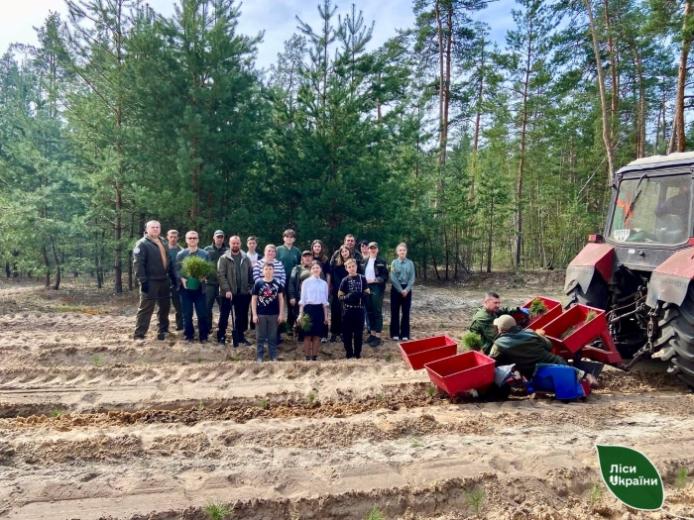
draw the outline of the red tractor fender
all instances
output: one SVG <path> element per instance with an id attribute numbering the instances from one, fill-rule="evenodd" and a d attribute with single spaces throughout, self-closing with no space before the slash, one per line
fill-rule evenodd
<path id="1" fill-rule="evenodd" d="M 606 243 L 588 243 L 584 247 L 570 263 L 567 267 L 564 290 L 566 294 L 574 290 L 578 284 L 584 292 L 586 292 L 596 271 L 607 284 L 611 280 L 614 267 L 614 260 L 615 258 L 614 247 Z"/>
<path id="2" fill-rule="evenodd" d="M 653 272 L 648 285 L 647 303 L 650 307 L 655 308 L 657 304 L 658 300 L 676 305 L 681 306 L 687 294 L 690 283 L 694 277 L 694 243 L 692 246 L 678 251 L 658 266 Z"/>

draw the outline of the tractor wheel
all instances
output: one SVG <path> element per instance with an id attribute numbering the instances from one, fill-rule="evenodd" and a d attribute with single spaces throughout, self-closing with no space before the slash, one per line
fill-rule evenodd
<path id="1" fill-rule="evenodd" d="M 669 345 L 674 347 L 676 354 L 671 361 L 673 367 L 678 375 L 685 383 L 694 389 L 694 284 L 691 284 L 686 297 L 681 306 L 666 303 L 664 316 L 660 323 L 662 338 L 670 338 Z"/>
<path id="2" fill-rule="evenodd" d="M 597 273 L 595 273 L 586 291 L 583 291 L 580 285 L 577 285 L 575 289 L 575 295 L 579 303 L 585 305 L 602 309 L 607 309 L 608 305 L 608 289 L 607 285 Z"/>

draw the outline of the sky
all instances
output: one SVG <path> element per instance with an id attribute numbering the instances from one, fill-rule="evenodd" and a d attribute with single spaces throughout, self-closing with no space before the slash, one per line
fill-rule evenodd
<path id="1" fill-rule="evenodd" d="M 319 17 L 316 5 L 322 0 L 247 0 L 241 4 L 240 32 L 251 36 L 264 30 L 264 37 L 258 48 L 257 66 L 268 69 L 275 61 L 284 44 L 297 29 L 296 15 L 316 28 Z M 35 28 L 41 25 L 50 11 L 56 11 L 66 16 L 67 10 L 63 0 L 0 0 L 0 54 L 4 52 L 11 43 L 36 43 Z M 348 14 L 353 3 L 363 12 L 365 22 L 376 21 L 370 48 L 375 48 L 396 34 L 397 29 L 404 29 L 413 26 L 412 0 L 333 0 L 338 7 L 338 13 Z M 503 45 L 506 31 L 512 27 L 511 10 L 514 4 L 513 0 L 497 0 L 475 17 L 488 23 L 492 29 L 492 38 Z M 148 0 L 149 4 L 158 12 L 164 15 L 173 15 L 175 0 Z"/>

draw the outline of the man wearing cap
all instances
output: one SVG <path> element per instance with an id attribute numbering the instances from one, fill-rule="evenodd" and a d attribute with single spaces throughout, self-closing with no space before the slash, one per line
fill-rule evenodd
<path id="1" fill-rule="evenodd" d="M 134 269 L 140 286 L 140 301 L 136 319 L 136 326 L 134 334 L 134 340 L 143 340 L 149 327 L 155 304 L 158 304 L 158 339 L 163 340 L 168 332 L 169 325 L 170 293 L 170 286 L 175 283 L 175 276 L 174 267 L 169 258 L 166 244 L 160 235 L 161 227 L 160 222 L 152 220 L 146 223 L 144 236 L 135 245 L 133 252 Z"/>
<path id="2" fill-rule="evenodd" d="M 213 307 L 216 300 L 221 313 L 222 302 L 222 298 L 219 293 L 219 283 L 216 270 L 208 278 L 205 288 L 206 293 L 205 295 L 206 307 L 208 314 L 208 323 L 211 329 L 213 325 Z M 219 229 L 214 232 L 212 244 L 203 249 L 208 254 L 210 262 L 217 266 L 219 259 L 227 250 L 225 243 L 225 235 L 223 231 Z"/>
<path id="3" fill-rule="evenodd" d="M 497 366 L 509 365 L 513 364 L 518 371 L 527 379 L 531 379 L 535 373 L 536 365 L 541 363 L 565 365 L 569 364 L 563 358 L 551 352 L 552 343 L 543 335 L 531 330 L 525 330 L 518 326 L 514 318 L 509 315 L 501 315 L 493 320 L 493 324 L 498 329 L 499 333 L 494 342 L 489 355 L 495 359 Z M 585 378 L 593 386 L 598 382 L 591 374 L 587 374 L 581 370 L 576 369 L 579 379 Z"/>
<path id="4" fill-rule="evenodd" d="M 379 249 L 377 242 L 372 241 L 368 244 L 369 256 L 362 260 L 361 264 L 364 275 L 368 284 L 369 294 L 367 301 L 367 307 L 368 321 L 371 332 L 366 342 L 373 347 L 377 347 L 382 343 L 381 338 L 381 334 L 383 326 L 383 316 L 382 309 L 386 283 L 388 279 L 388 270 L 387 265 L 384 259 L 378 255 Z"/>
<path id="5" fill-rule="evenodd" d="M 226 335 L 229 313 L 233 312 L 232 344 L 235 348 L 240 344 L 251 345 L 244 336 L 248 323 L 248 314 L 251 298 L 251 290 L 254 284 L 252 262 L 241 249 L 241 238 L 235 235 L 229 238 L 229 249 L 220 257 L 217 266 L 220 294 L 222 300 L 217 337 L 219 343 L 224 344 L 226 340 Z"/>
<path id="6" fill-rule="evenodd" d="M 483 342 L 482 350 L 485 354 L 489 354 L 494 340 L 497 335 L 497 330 L 493 322 L 498 317 L 504 315 L 508 315 L 518 311 L 527 313 L 525 309 L 510 309 L 501 307 L 501 300 L 498 293 L 489 291 L 485 295 L 481 307 L 473 317 L 469 330 L 478 334 Z"/>

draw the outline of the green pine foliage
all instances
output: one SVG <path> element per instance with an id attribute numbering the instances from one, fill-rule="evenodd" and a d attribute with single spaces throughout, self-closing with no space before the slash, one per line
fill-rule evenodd
<path id="1" fill-rule="evenodd" d="M 230 0 L 178 0 L 171 16 L 162 16 L 137 0 L 68 0 L 65 18 L 52 13 L 38 30 L 37 46 L 13 45 L 0 60 L 0 263 L 6 275 L 41 276 L 47 285 L 58 288 L 67 273 L 90 276 L 118 292 L 134 287 L 131 249 L 149 219 L 158 219 L 165 229 L 197 230 L 204 241 L 218 228 L 240 235 L 258 235 L 261 245 L 275 241 L 290 224 L 299 230 L 299 248 L 320 237 L 333 251 L 348 232 L 382 242 L 382 255 L 392 256 L 391 247 L 404 239 L 421 278 L 462 279 L 475 270 L 563 268 L 584 244 L 587 233 L 600 231 L 611 192 L 602 131 L 603 111 L 596 81 L 597 72 L 585 5 L 592 5 L 605 73 L 615 165 L 620 166 L 644 154 L 663 153 L 669 147 L 680 50 L 692 38 L 679 2 L 551 2 L 547 0 L 520 0 L 514 5 L 513 26 L 505 41 L 493 40 L 494 28 L 484 22 L 485 0 L 414 1 L 415 23 L 379 46 L 372 42 L 383 21 L 366 19 L 357 4 L 342 11 L 331 0 L 321 0 L 317 25 L 301 22 L 268 72 L 256 65 L 259 46 L 275 35 L 241 34 L 239 27 L 244 5 Z"/>

